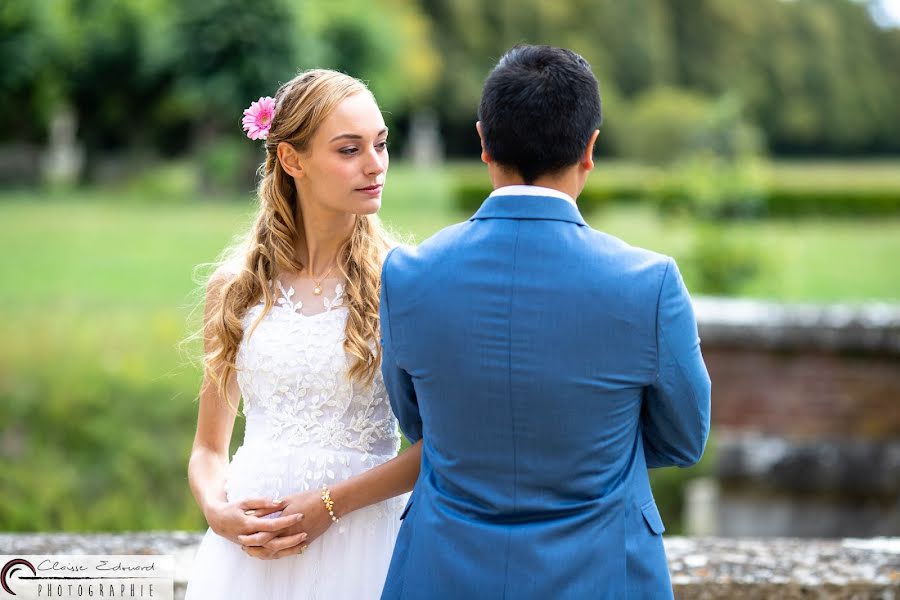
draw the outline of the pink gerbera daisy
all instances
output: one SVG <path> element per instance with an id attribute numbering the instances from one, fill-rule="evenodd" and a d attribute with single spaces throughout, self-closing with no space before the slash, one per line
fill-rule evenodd
<path id="1" fill-rule="evenodd" d="M 270 97 L 260 97 L 258 101 L 252 103 L 248 108 L 243 111 L 244 116 L 242 121 L 243 127 L 248 137 L 253 140 L 262 139 L 266 139 L 274 116 L 275 104 L 274 98 Z"/>

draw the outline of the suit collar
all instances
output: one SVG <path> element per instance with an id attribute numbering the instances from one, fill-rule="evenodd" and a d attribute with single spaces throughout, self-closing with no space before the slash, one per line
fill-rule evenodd
<path id="1" fill-rule="evenodd" d="M 522 195 L 498 195 L 487 198 L 471 220 L 496 218 L 503 219 L 554 220 L 571 222 L 583 226 L 587 225 L 576 206 L 561 198 L 546 196 Z"/>

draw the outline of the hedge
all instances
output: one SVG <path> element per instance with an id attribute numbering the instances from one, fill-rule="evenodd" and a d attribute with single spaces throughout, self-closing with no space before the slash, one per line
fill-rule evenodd
<path id="1" fill-rule="evenodd" d="M 595 184 L 586 186 L 578 200 L 578 204 L 581 210 L 586 213 L 602 208 L 616 200 L 625 200 L 638 199 L 645 195 L 645 191 L 641 186 L 633 185 L 616 185 Z M 455 185 L 455 194 L 456 206 L 462 211 L 468 213 L 474 213 L 493 190 L 489 184 L 470 182 L 462 182 Z"/>
<path id="2" fill-rule="evenodd" d="M 900 216 L 900 189 L 885 188 L 873 189 L 852 188 L 848 189 L 807 189 L 774 186 L 765 197 L 766 213 L 771 216 L 867 216 Z"/>
<path id="3" fill-rule="evenodd" d="M 753 203 L 744 210 L 734 204 L 742 204 L 743 200 L 728 202 L 723 200 L 722 205 L 728 209 L 722 212 L 725 217 L 743 218 L 756 216 L 771 217 L 805 217 L 809 216 L 852 217 L 900 216 L 900 188 L 889 187 L 868 189 L 856 187 L 842 189 L 834 188 L 825 189 L 813 187 L 805 188 L 782 186 L 776 184 L 761 196 L 747 201 Z M 617 200 L 648 201 L 655 203 L 663 210 L 670 210 L 682 199 L 687 211 L 696 212 L 703 209 L 685 199 L 677 198 L 672 189 L 665 186 L 655 187 L 648 181 L 643 184 L 600 183 L 587 185 L 578 200 L 579 206 L 585 214 L 602 208 Z M 464 181 L 455 186 L 456 205 L 465 213 L 474 213 L 491 192 L 491 187 L 487 184 Z"/>

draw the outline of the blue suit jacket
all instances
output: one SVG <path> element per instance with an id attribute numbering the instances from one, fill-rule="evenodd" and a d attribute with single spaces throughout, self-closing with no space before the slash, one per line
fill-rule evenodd
<path id="1" fill-rule="evenodd" d="M 471 220 L 443 230 L 416 248 L 396 247 L 384 262 L 381 301 L 384 379 L 403 432 L 412 442 L 424 438 L 420 476 L 407 506 L 382 598 L 429 599 L 667 598 L 672 592 L 661 535 L 664 529 L 649 486 L 647 467 L 691 466 L 703 453 L 709 426 L 710 381 L 701 356 L 694 314 L 687 291 L 673 259 L 633 247 L 587 226 L 575 206 L 559 198 L 527 196 L 489 197 Z"/>

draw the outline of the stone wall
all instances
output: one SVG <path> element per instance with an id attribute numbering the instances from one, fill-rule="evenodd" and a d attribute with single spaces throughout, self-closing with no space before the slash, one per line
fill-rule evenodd
<path id="1" fill-rule="evenodd" d="M 762 302 L 703 298 L 695 301 L 703 352 L 714 386 L 713 424 L 727 431 L 750 431 L 799 439 L 854 437 L 870 439 L 900 439 L 900 307 L 877 305 L 857 307 L 833 306 L 789 306 Z"/>
<path id="2" fill-rule="evenodd" d="M 665 541 L 676 598 L 687 600 L 709 600 L 854 599 L 900 600 L 900 538 L 827 540 L 691 538 L 683 537 L 666 537 Z M 41 554 L 172 554 L 176 559 L 176 598 L 183 598 L 192 560 L 202 536 L 199 532 L 159 532 L 151 533 L 85 535 L 71 534 L 0 534 L 0 554 L 14 555 Z"/>
<path id="3" fill-rule="evenodd" d="M 900 307 L 881 305 L 860 306 L 794 306 L 744 300 L 700 299 L 695 301 L 704 357 L 713 383 L 712 421 L 717 454 L 718 506 L 718 534 L 729 536 L 743 535 L 824 537 L 900 535 Z"/>

